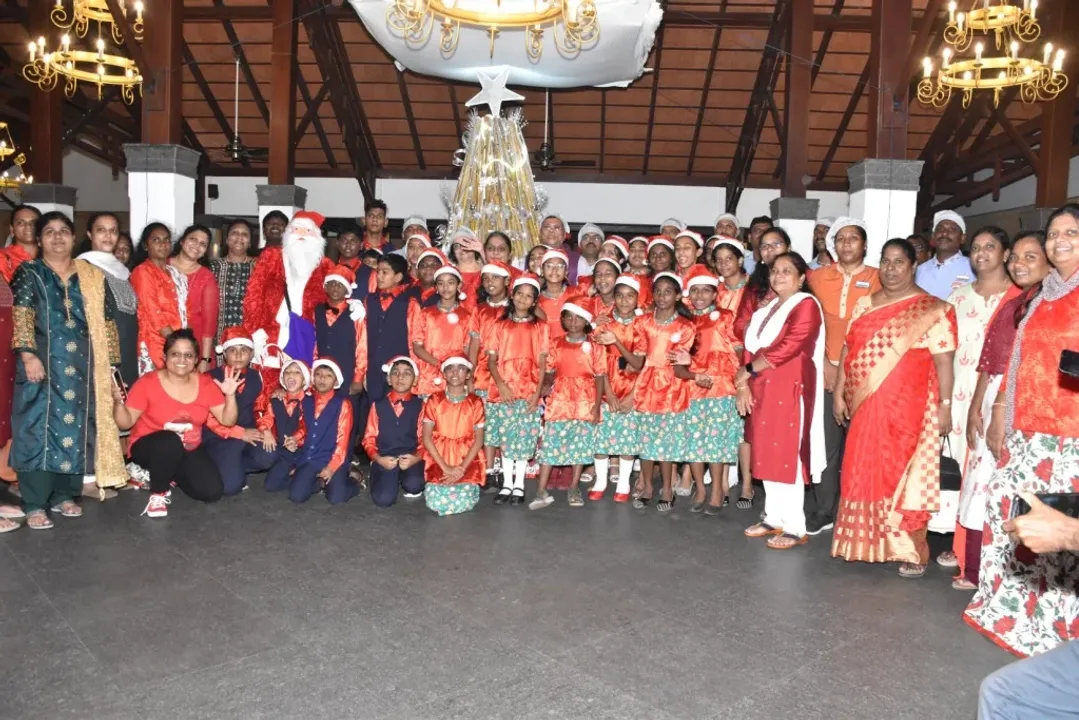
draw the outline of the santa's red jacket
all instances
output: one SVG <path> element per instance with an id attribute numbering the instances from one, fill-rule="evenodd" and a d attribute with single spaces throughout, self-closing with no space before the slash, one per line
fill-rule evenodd
<path id="1" fill-rule="evenodd" d="M 248 284 L 243 311 L 244 327 L 253 334 L 259 329 L 266 330 L 269 343 L 277 343 L 280 328 L 276 316 L 285 298 L 286 281 L 282 249 L 278 247 L 269 247 L 261 252 Z M 325 275 L 335 265 L 329 259 L 323 258 L 306 283 L 303 295 L 302 317 L 313 322 L 315 306 L 327 301 L 323 283 Z M 293 308 L 293 313 L 300 309 Z"/>

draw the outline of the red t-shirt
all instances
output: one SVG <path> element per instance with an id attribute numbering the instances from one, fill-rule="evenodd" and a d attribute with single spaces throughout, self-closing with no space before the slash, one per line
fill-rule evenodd
<path id="1" fill-rule="evenodd" d="M 181 435 L 186 450 L 192 450 L 198 447 L 201 441 L 202 429 L 208 418 L 210 408 L 224 403 L 226 398 L 208 374 L 199 374 L 199 392 L 193 403 L 182 403 L 171 397 L 162 386 L 158 373 L 154 372 L 140 377 L 130 390 L 127 405 L 130 409 L 143 411 L 131 430 L 130 441 L 132 445 L 142 437 L 165 429 L 166 423 L 190 424 L 190 428 Z"/>

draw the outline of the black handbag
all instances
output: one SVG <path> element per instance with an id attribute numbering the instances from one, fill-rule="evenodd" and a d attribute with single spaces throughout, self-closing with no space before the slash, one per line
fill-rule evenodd
<path id="1" fill-rule="evenodd" d="M 940 460 L 940 490 L 945 491 L 960 491 L 962 484 L 962 472 L 958 461 L 950 456 L 951 451 L 949 438 L 945 437 L 942 441 L 941 445 Z M 949 454 L 944 453 L 946 445 Z"/>

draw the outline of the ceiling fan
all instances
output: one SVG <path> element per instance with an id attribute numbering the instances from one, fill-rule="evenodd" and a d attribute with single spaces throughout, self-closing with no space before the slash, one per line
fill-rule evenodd
<path id="1" fill-rule="evenodd" d="M 533 155 L 532 166 L 546 172 L 559 168 L 569 168 L 573 167 L 588 168 L 596 166 L 596 162 L 592 160 L 557 160 L 553 145 L 549 138 L 549 125 L 553 120 L 550 105 L 550 90 L 546 90 L 545 98 L 544 139 L 539 148 Z"/>
<path id="2" fill-rule="evenodd" d="M 237 56 L 236 63 L 234 98 L 234 113 L 233 134 L 224 147 L 215 149 L 211 152 L 216 153 L 223 153 L 225 159 L 235 162 L 254 161 L 264 161 L 268 155 L 268 148 L 248 147 L 243 144 L 239 132 L 239 121 L 238 98 L 240 75 L 240 61 Z"/>

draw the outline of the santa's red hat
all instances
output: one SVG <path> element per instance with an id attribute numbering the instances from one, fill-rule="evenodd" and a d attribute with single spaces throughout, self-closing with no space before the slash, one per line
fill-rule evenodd
<path id="1" fill-rule="evenodd" d="M 719 278 L 711 273 L 706 266 L 700 264 L 696 264 L 691 267 L 683 278 L 684 289 L 683 296 L 688 298 L 690 289 L 695 286 L 709 286 L 717 289 L 719 282 Z"/>
<path id="2" fill-rule="evenodd" d="M 324 278 L 323 282 L 324 288 L 330 281 L 335 281 L 340 283 L 350 290 L 356 289 L 355 274 L 353 270 L 346 266 L 342 265 L 337 265 L 330 269 Z"/>
<path id="3" fill-rule="evenodd" d="M 221 343 L 215 347 L 217 354 L 223 354 L 225 350 L 231 347 L 241 346 L 254 350 L 254 343 L 251 335 L 243 326 L 232 326 L 225 329 L 221 339 Z"/>
<path id="4" fill-rule="evenodd" d="M 312 365 L 312 374 L 318 367 L 327 367 L 333 372 L 336 378 L 334 389 L 340 388 L 344 383 L 344 378 L 342 370 L 336 361 L 329 357 L 316 359 Z"/>
<path id="5" fill-rule="evenodd" d="M 628 259 L 629 253 L 629 246 L 626 240 L 620 236 L 616 235 L 610 235 L 604 240 L 603 245 L 612 245 L 617 249 L 624 259 Z"/>
<path id="6" fill-rule="evenodd" d="M 435 257 L 444 265 L 449 264 L 449 261 L 445 254 L 438 248 L 430 248 L 425 250 L 417 257 L 416 264 L 418 265 L 424 259 L 428 257 Z"/>
<path id="7" fill-rule="evenodd" d="M 406 363 L 412 368 L 414 375 L 419 376 L 419 369 L 416 363 L 412 360 L 410 356 L 404 355 L 399 355 L 390 359 L 386 364 L 382 365 L 382 369 L 388 376 L 394 365 L 401 363 Z"/>
<path id="8" fill-rule="evenodd" d="M 520 285 L 529 285 L 535 288 L 538 294 L 541 289 L 541 284 L 540 280 L 536 275 L 529 273 L 525 273 L 512 282 L 512 290 L 515 291 Z"/>
<path id="9" fill-rule="evenodd" d="M 658 246 L 664 246 L 673 252 L 674 250 L 674 246 L 670 239 L 665 236 L 659 235 L 661 236 L 653 236 L 648 243 L 648 251 L 651 252 L 652 248 Z"/>
<path id="10" fill-rule="evenodd" d="M 481 274 L 488 274 L 501 276 L 507 278 L 512 278 L 513 272 L 510 266 L 500 261 L 494 260 L 490 260 L 481 268 Z"/>
<path id="11" fill-rule="evenodd" d="M 298 220 L 305 220 L 310 222 L 320 229 L 325 220 L 325 217 L 319 213 L 312 211 L 303 210 L 296 212 L 292 219 L 292 223 Z"/>
<path id="12" fill-rule="evenodd" d="M 284 379 L 285 371 L 291 366 L 296 365 L 299 369 L 303 378 L 303 385 L 301 390 L 306 390 L 310 387 L 311 381 L 311 371 L 305 363 L 298 359 L 289 359 L 285 355 L 286 361 L 282 367 L 279 379 L 279 383 L 281 387 L 286 389 Z"/>

